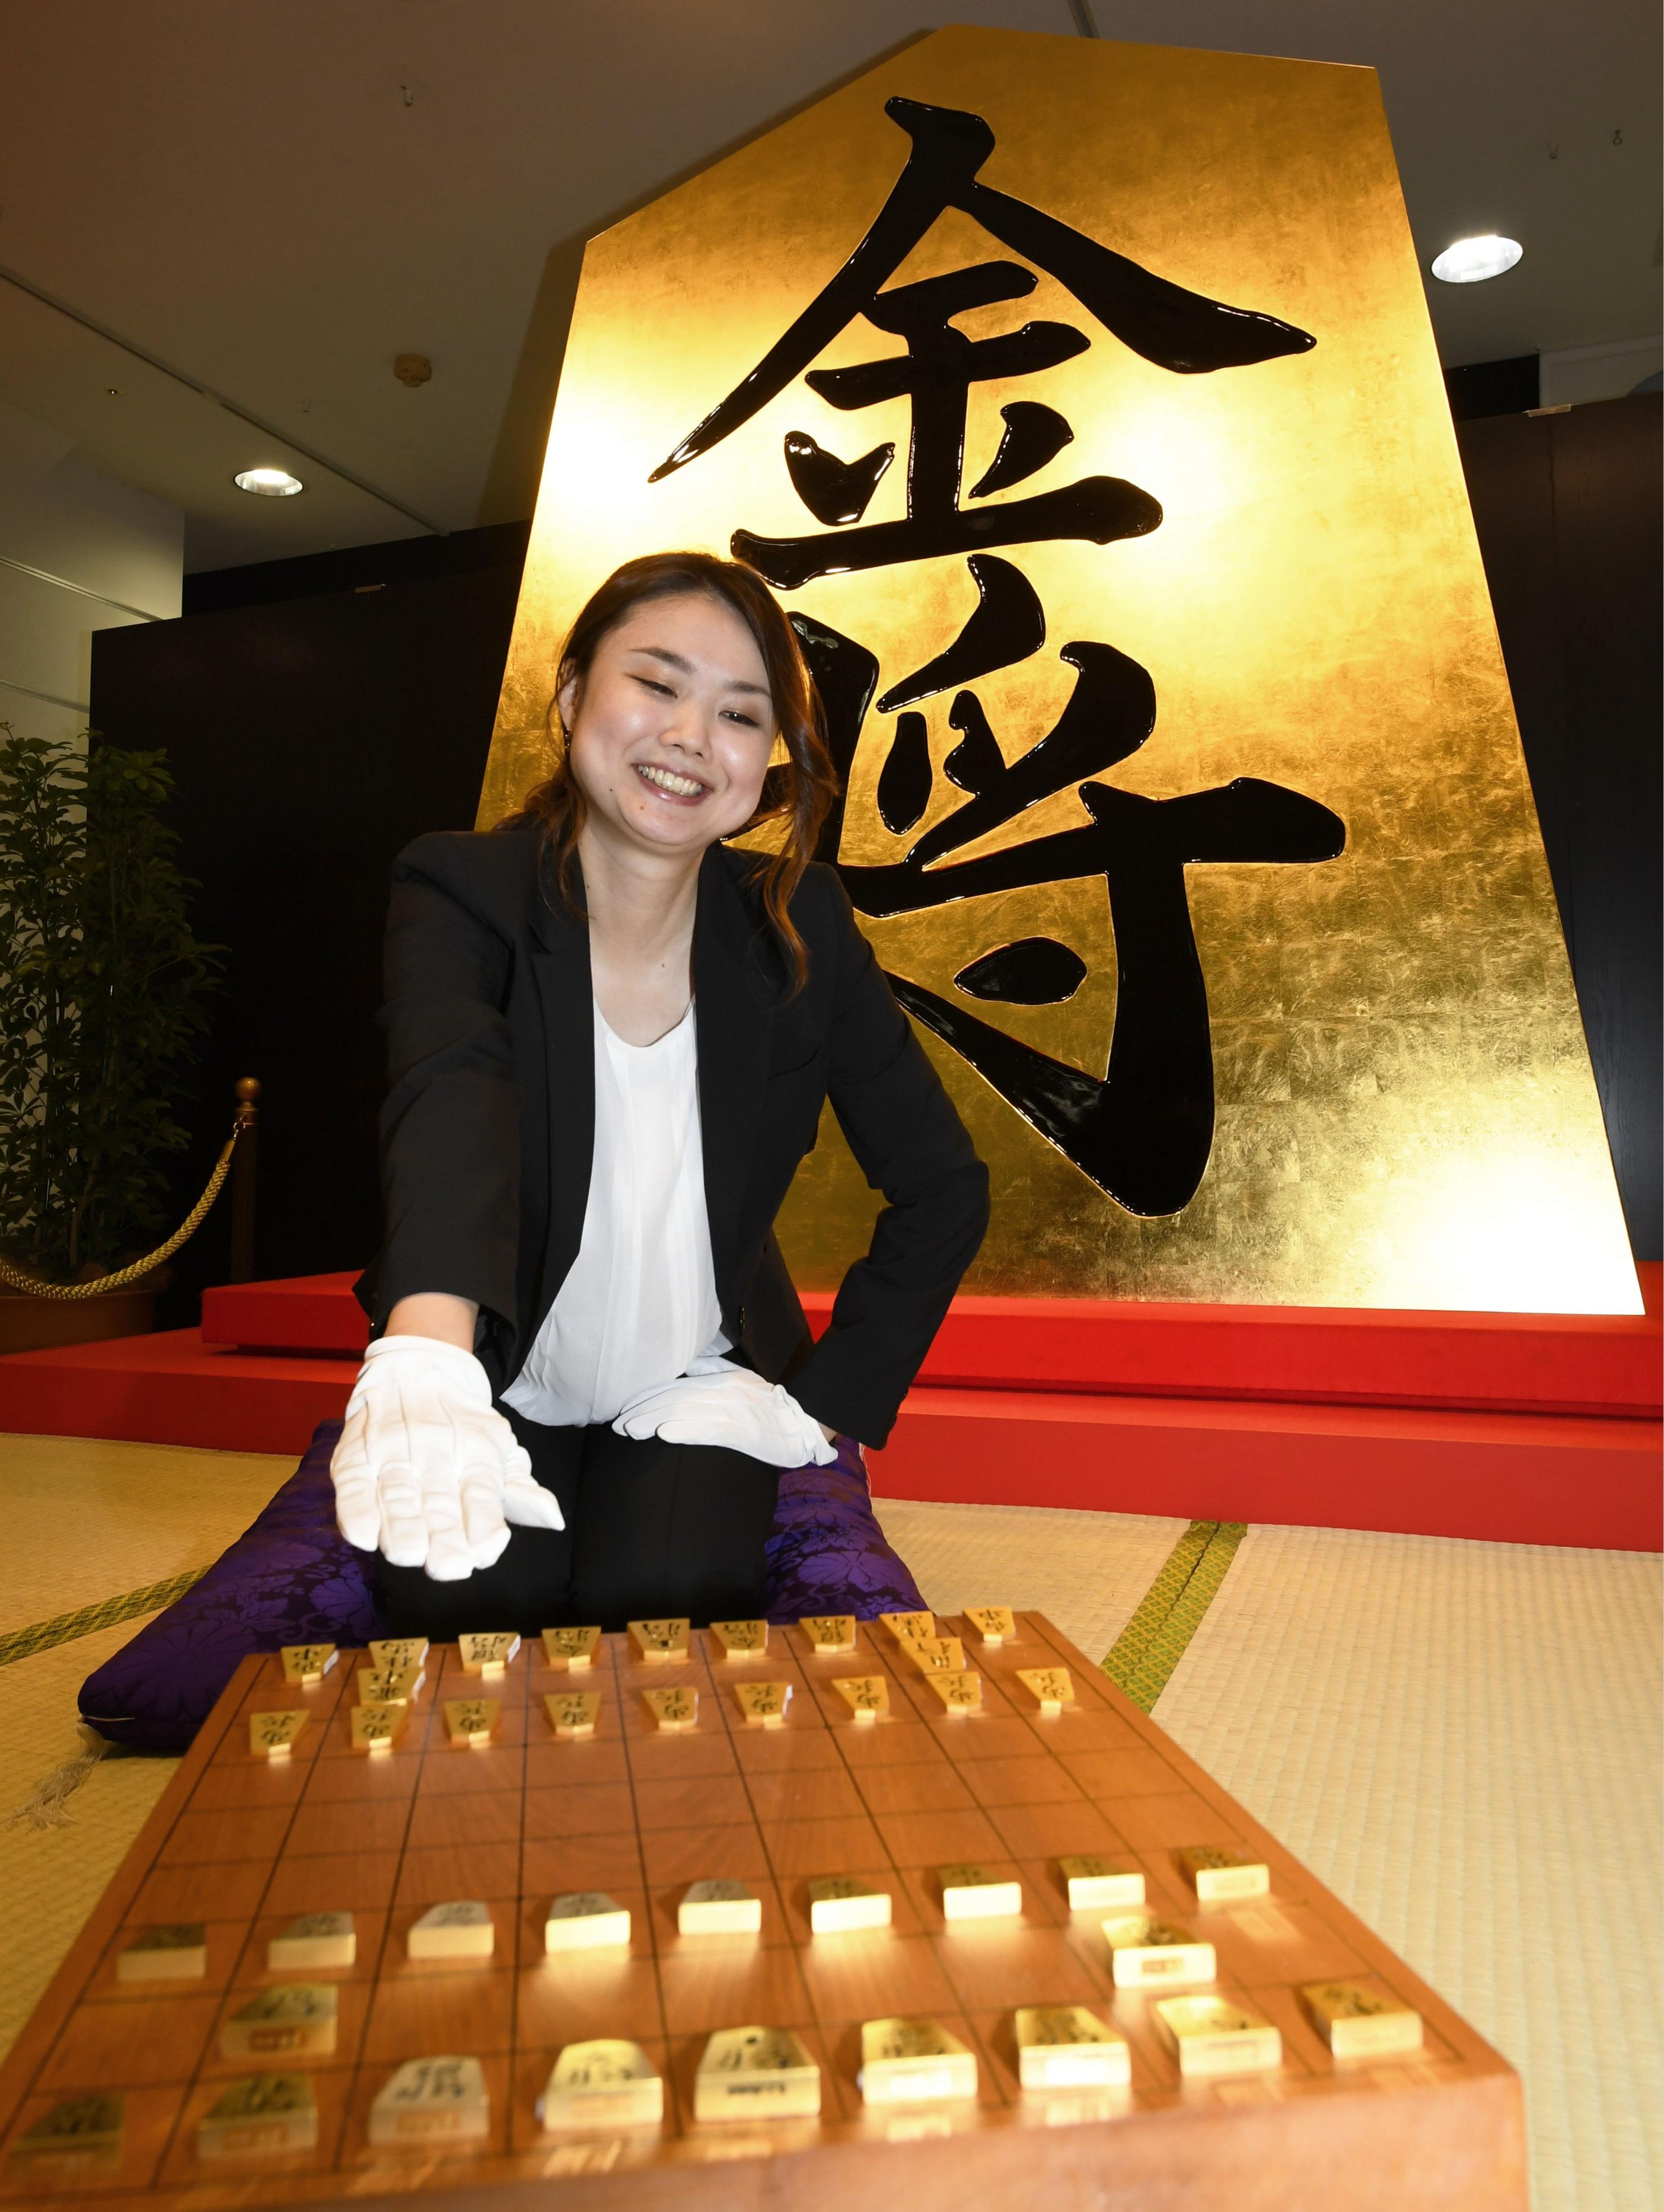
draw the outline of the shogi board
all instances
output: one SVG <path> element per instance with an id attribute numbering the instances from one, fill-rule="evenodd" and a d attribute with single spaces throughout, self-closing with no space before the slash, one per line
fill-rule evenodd
<path id="1" fill-rule="evenodd" d="M 1503 2061 L 1039 1615 L 1021 1613 L 1017 1641 L 984 1650 L 962 1620 L 943 1620 L 984 1680 L 981 1713 L 953 1718 L 881 1626 L 862 1626 L 856 1654 L 815 1658 L 797 1631 L 775 1630 L 761 1660 L 720 1661 L 698 1633 L 686 1666 L 643 1666 L 613 1637 L 584 1676 L 547 1671 L 532 1638 L 500 1682 L 462 1676 L 454 1647 L 436 1651 L 409 1729 L 393 1753 L 372 1759 L 349 1748 L 353 1655 L 309 1692 L 283 1683 L 277 1658 L 244 1661 L 0 2073 L 0 2124 L 7 2143 L 68 2095 L 119 2089 L 127 2117 L 119 2170 L 52 2180 L 0 2154 L 0 2199 L 172 2209 L 409 2201 L 506 2212 L 522 2204 L 636 2212 L 783 2203 L 845 2212 L 859 2191 L 983 2208 L 1173 2207 L 1524 2208 L 1521 2089 Z M 1070 1914 L 1059 1855 L 1124 1855 L 1143 1867 L 1151 1908 L 1216 1944 L 1222 1994 L 1243 1997 L 1282 2031 L 1283 2061 L 1275 2074 L 1183 2084 L 1143 1996 L 1114 1990 L 1100 1911 Z M 265 1985 L 267 1940 L 302 1911 L 353 1911 L 357 1965 L 304 1978 L 338 1984 L 340 2039 L 332 2056 L 249 2061 L 220 2055 L 219 2024 Z M 820 2119 L 694 2123 L 692 2074 L 713 2029 L 759 2023 L 794 2027 L 823 2069 Z M 667 2081 L 663 2128 L 562 2138 L 540 2132 L 534 2104 L 562 2045 L 601 2036 L 641 2042 Z M 371 2147 L 369 2106 L 402 2061 L 436 2054 L 478 2056 L 491 2094 L 490 2138 L 447 2156 Z M 856 2084 L 862 2021 L 899 2014 L 938 2020 L 978 2054 L 981 2090 L 974 2103 L 865 2108 Z M 1015 2008 L 1081 2002 L 1109 2015 L 1131 2043 L 1131 2089 L 1038 2097 L 1018 2087 Z M 196 2125 L 230 2079 L 265 2069 L 309 2073 L 320 2119 L 317 2148 L 264 2161 L 200 2163 Z M 1424 2016 L 1419 2053 L 1338 2068 L 1299 2006 L 1301 1983 L 1369 1975 Z M 605 1889 L 634 1916 L 629 1951 L 545 1956 L 543 1919 L 556 1893 Z M 145 1986 L 116 1980 L 116 1954 L 149 1923 L 206 1921 L 207 1978 Z M 1199 1911 L 1175 1861 L 1186 1845 L 1245 1846 L 1271 1866 L 1270 1897 Z M 436 1900 L 485 1899 L 497 1929 L 490 1961 L 407 1960 L 406 1930 Z M 894 1898 L 890 1929 L 812 1936 L 807 1885 L 827 1874 L 869 1875 Z M 689 1882 L 737 1877 L 762 1898 L 760 1937 L 679 1936 L 676 1905 Z M 1022 1884 L 1020 1918 L 947 1924 L 931 1869 L 967 1861 Z M 287 1763 L 250 1753 L 247 1715 L 306 1699 L 315 1717 Z M 503 1724 L 490 1748 L 452 1747 L 443 1730 L 447 1697 L 500 1696 Z M 541 1700 L 582 1684 L 602 1693 L 593 1740 L 557 1740 Z M 730 1688 L 747 1677 L 792 1681 L 784 1727 L 747 1728 Z M 697 1729 L 658 1733 L 639 1694 L 675 1678 L 699 1690 Z M 1015 1677 L 1018 1668 L 1059 1662 L 1073 1670 L 1075 1707 L 1042 1717 Z M 889 1677 L 889 1717 L 860 1724 L 829 1684 L 855 1672 Z"/>

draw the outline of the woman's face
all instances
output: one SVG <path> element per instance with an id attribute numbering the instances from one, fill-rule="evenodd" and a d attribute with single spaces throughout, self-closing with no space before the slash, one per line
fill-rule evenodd
<path id="1" fill-rule="evenodd" d="M 558 703 L 569 738 L 571 769 L 598 828 L 639 851 L 691 858 L 743 827 L 757 810 L 777 729 L 765 663 L 747 625 L 723 603 L 702 592 L 655 599 L 637 607 L 604 637 L 586 674 L 564 689 Z"/>

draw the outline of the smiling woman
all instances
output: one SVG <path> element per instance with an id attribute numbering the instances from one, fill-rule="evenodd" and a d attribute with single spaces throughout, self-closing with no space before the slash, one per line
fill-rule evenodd
<path id="1" fill-rule="evenodd" d="M 551 776 L 491 833 L 420 837 L 395 861 L 387 962 L 390 1090 L 381 1122 L 387 1236 L 358 1289 L 373 1336 L 332 1462 L 341 1530 L 376 1552 L 384 1607 L 401 1634 L 623 1623 L 631 1617 L 753 1618 L 763 1609 L 764 1553 L 782 1469 L 831 1462 L 841 1439 L 881 1444 L 986 1224 L 987 1175 L 860 932 L 834 872 L 809 860 L 834 793 L 814 691 L 789 623 L 753 570 L 701 554 L 675 553 L 629 562 L 585 606 L 554 672 L 560 739 Z M 849 1270 L 828 1333 L 813 1346 L 771 1226 L 828 1098 L 884 1207 L 868 1255 Z M 781 830 L 771 853 L 737 850 L 725 841 L 770 820 Z"/>

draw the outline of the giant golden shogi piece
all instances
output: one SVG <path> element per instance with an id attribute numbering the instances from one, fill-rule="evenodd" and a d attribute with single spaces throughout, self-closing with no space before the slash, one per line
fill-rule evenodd
<path id="1" fill-rule="evenodd" d="M 847 802 L 825 846 L 993 1172 L 995 1217 L 967 1289 L 1238 1302 L 1537 1310 L 1638 1311 L 1635 1277 L 1377 84 L 1369 70 L 961 28 L 932 34 L 593 240 L 586 252 L 478 821 L 489 826 L 545 772 L 558 643 L 586 594 L 623 558 L 681 544 L 741 552 L 769 575 L 806 640 L 847 774 Z M 828 1282 L 864 1241 L 875 1203 L 828 1118 L 782 1218 L 782 1237 L 800 1282 Z"/>

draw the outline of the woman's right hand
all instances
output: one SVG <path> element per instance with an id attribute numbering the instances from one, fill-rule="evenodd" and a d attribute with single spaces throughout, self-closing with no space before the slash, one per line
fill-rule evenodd
<path id="1" fill-rule="evenodd" d="M 423 1568 L 436 1581 L 460 1580 L 496 1562 L 509 1542 L 509 1523 L 560 1530 L 565 1524 L 556 1497 L 532 1478 L 529 1456 L 516 1442 L 509 1422 L 493 1408 L 490 1379 L 474 1354 L 435 1337 L 403 1334 L 382 1337 L 369 1346 L 348 1404 L 343 1431 L 331 1461 L 338 1528 L 347 1541 L 364 1550 L 379 1549 L 393 1565 Z"/>

